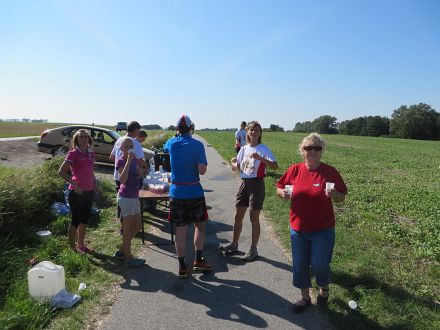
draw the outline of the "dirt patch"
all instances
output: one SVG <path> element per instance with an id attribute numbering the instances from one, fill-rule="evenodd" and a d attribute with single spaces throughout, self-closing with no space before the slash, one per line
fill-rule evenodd
<path id="1" fill-rule="evenodd" d="M 46 161 L 52 159 L 52 155 L 39 152 L 37 148 L 37 138 L 30 138 L 28 139 L 14 140 L 0 139 L 0 165 L 7 167 L 34 167 L 42 165 Z M 95 168 L 95 172 L 98 178 L 102 179 L 103 178 L 113 180 L 113 173 L 114 169 L 112 165 L 97 164 Z"/>
<path id="2" fill-rule="evenodd" d="M 38 152 L 37 147 L 37 143 L 36 139 L 32 139 L 16 140 L 6 141 L 4 140 L 0 141 L 0 165 L 8 167 L 29 167 L 38 166 L 42 164 L 46 159 L 51 159 L 51 155 Z"/>

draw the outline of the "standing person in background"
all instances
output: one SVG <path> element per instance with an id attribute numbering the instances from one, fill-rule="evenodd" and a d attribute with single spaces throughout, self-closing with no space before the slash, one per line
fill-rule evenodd
<path id="1" fill-rule="evenodd" d="M 139 131 L 137 137 L 136 135 L 136 140 L 142 145 L 145 141 L 145 140 L 147 137 L 148 136 L 146 131 L 142 129 L 140 130 Z"/>
<path id="2" fill-rule="evenodd" d="M 318 133 L 312 133 L 305 137 L 299 146 L 299 152 L 305 161 L 290 166 L 277 183 L 277 195 L 281 198 L 290 201 L 290 226 L 293 267 L 293 285 L 301 290 L 302 299 L 295 303 L 292 312 L 299 313 L 311 305 L 310 288 L 312 287 L 310 277 L 310 268 L 316 273 L 316 281 L 320 289 L 317 299 L 317 304 L 324 305 L 328 302 L 330 275 L 330 266 L 335 240 L 335 218 L 332 201 L 338 203 L 344 201 L 347 192 L 347 188 L 339 172 L 333 167 L 321 162 L 321 157 L 325 147 L 325 142 Z M 286 189 L 286 185 L 294 186 L 292 194 Z"/>
<path id="3" fill-rule="evenodd" d="M 74 134 L 72 141 L 72 148 L 68 153 L 58 172 L 61 177 L 69 183 L 69 193 L 68 197 L 71 213 L 71 222 L 68 229 L 68 236 L 71 249 L 81 254 L 88 253 L 93 253 L 93 249 L 87 247 L 84 243 L 87 225 L 90 217 L 94 194 L 97 189 L 96 179 L 93 171 L 95 155 L 91 148 L 93 141 L 87 130 L 81 129 Z M 69 169 L 71 170 L 72 176 L 69 175 Z"/>
<path id="4" fill-rule="evenodd" d="M 144 165 L 141 163 L 139 163 L 142 173 L 142 176 L 140 177 L 141 187 L 143 183 L 143 178 L 144 178 L 147 173 L 148 175 L 149 169 L 149 160 L 145 160 L 144 158 L 144 161 L 145 165 Z M 141 148 L 147 137 L 148 136 L 146 131 L 142 129 L 140 129 L 136 138 L 136 139 L 139 143 L 141 147 Z"/>
<path id="5" fill-rule="evenodd" d="M 238 251 L 238 241 L 242 230 L 244 214 L 250 205 L 250 219 L 252 226 L 252 242 L 250 247 L 242 258 L 243 261 L 253 261 L 258 255 L 257 246 L 260 235 L 260 228 L 259 217 L 263 204 L 265 196 L 265 189 L 264 178 L 266 175 L 266 167 L 275 170 L 279 168 L 275 157 L 267 146 L 261 143 L 262 137 L 262 129 L 260 124 L 256 121 L 252 121 L 247 125 L 246 145 L 241 148 L 237 156 L 236 162 L 232 162 L 231 166 L 233 170 L 240 170 L 240 176 L 242 181 L 236 196 L 235 204 L 236 208 L 232 242 L 220 246 L 220 249 L 226 253 L 233 253 Z"/>
<path id="6" fill-rule="evenodd" d="M 187 278 L 189 269 L 185 261 L 186 239 L 187 225 L 193 223 L 195 227 L 194 237 L 195 259 L 193 263 L 193 272 L 208 272 L 213 269 L 205 260 L 202 255 L 204 246 L 206 225 L 208 218 L 207 209 L 203 189 L 200 183 L 200 179 L 199 175 L 204 175 L 207 170 L 207 162 L 205 150 L 202 143 L 192 138 L 191 131 L 193 124 L 188 115 L 183 115 L 179 117 L 176 125 L 179 134 L 167 141 L 164 147 L 164 151 L 170 153 L 171 171 L 170 204 L 169 219 L 176 227 L 176 241 L 175 239 L 176 252 L 179 263 L 179 270 L 178 274 L 179 278 Z"/>
<path id="7" fill-rule="evenodd" d="M 116 165 L 120 178 L 120 186 L 117 197 L 118 204 L 121 210 L 122 226 L 122 248 L 115 253 L 115 257 L 125 258 L 125 265 L 129 267 L 136 267 L 144 265 L 145 260 L 133 257 L 131 254 L 131 241 L 139 231 L 141 227 L 141 220 L 139 196 L 139 177 L 138 164 L 136 160 L 133 138 L 128 137 L 124 137 L 121 143 L 121 148 L 122 156 L 116 160 Z"/>
<path id="8" fill-rule="evenodd" d="M 235 136 L 235 149 L 237 153 L 241 150 L 239 149 L 245 145 L 246 145 L 246 125 L 247 125 L 245 121 L 242 121 L 240 127 L 240 129 L 236 131 Z"/>
<path id="9" fill-rule="evenodd" d="M 144 158 L 144 152 L 141 144 L 135 139 L 138 135 L 141 128 L 140 124 L 136 121 L 131 121 L 127 127 L 127 134 L 124 136 L 119 138 L 115 143 L 112 151 L 109 158 L 115 163 L 114 178 L 116 186 L 116 192 L 118 192 L 120 187 L 120 176 L 116 166 L 116 161 L 122 156 L 121 145 L 125 137 L 129 137 L 133 140 L 135 153 L 135 157 L 140 169 L 148 168 Z M 118 205 L 117 215 L 120 219 L 120 209 Z"/>

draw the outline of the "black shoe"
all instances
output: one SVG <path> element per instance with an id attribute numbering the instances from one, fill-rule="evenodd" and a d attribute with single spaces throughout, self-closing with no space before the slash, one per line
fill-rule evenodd
<path id="1" fill-rule="evenodd" d="M 292 312 L 298 314 L 302 312 L 303 310 L 312 305 L 311 300 L 310 300 L 303 298 L 302 298 L 294 304 L 292 308 Z"/>

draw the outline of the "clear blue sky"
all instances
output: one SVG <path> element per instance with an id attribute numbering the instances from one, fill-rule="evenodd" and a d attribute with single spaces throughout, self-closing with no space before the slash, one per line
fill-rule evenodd
<path id="1" fill-rule="evenodd" d="M 291 130 L 298 121 L 312 120 L 321 115 L 333 115 L 340 121 L 366 115 L 391 116 L 392 111 L 403 104 L 427 103 L 440 112 L 440 0 L 369 0 L 295 1 L 259 0 L 143 1 L 75 0 L 67 1 L 27 0 L 0 1 L 0 118 L 44 118 L 50 121 L 91 123 L 112 125 L 119 121 L 137 120 L 142 124 L 158 124 L 164 127 L 174 124 L 179 114 L 188 113 L 198 128 L 217 128 L 238 127 L 241 121 L 259 120 L 265 128 L 274 123 Z"/>

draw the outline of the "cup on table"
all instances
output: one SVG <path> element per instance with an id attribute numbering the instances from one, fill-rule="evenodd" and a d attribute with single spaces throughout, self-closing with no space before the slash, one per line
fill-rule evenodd
<path id="1" fill-rule="evenodd" d="M 331 182 L 326 182 L 326 186 L 325 191 L 326 195 L 329 196 L 329 192 L 330 193 L 333 188 L 334 190 L 335 183 Z"/>
<path id="2" fill-rule="evenodd" d="M 293 191 L 293 185 L 285 185 L 285 190 L 287 190 L 290 198 L 292 197 Z"/>

